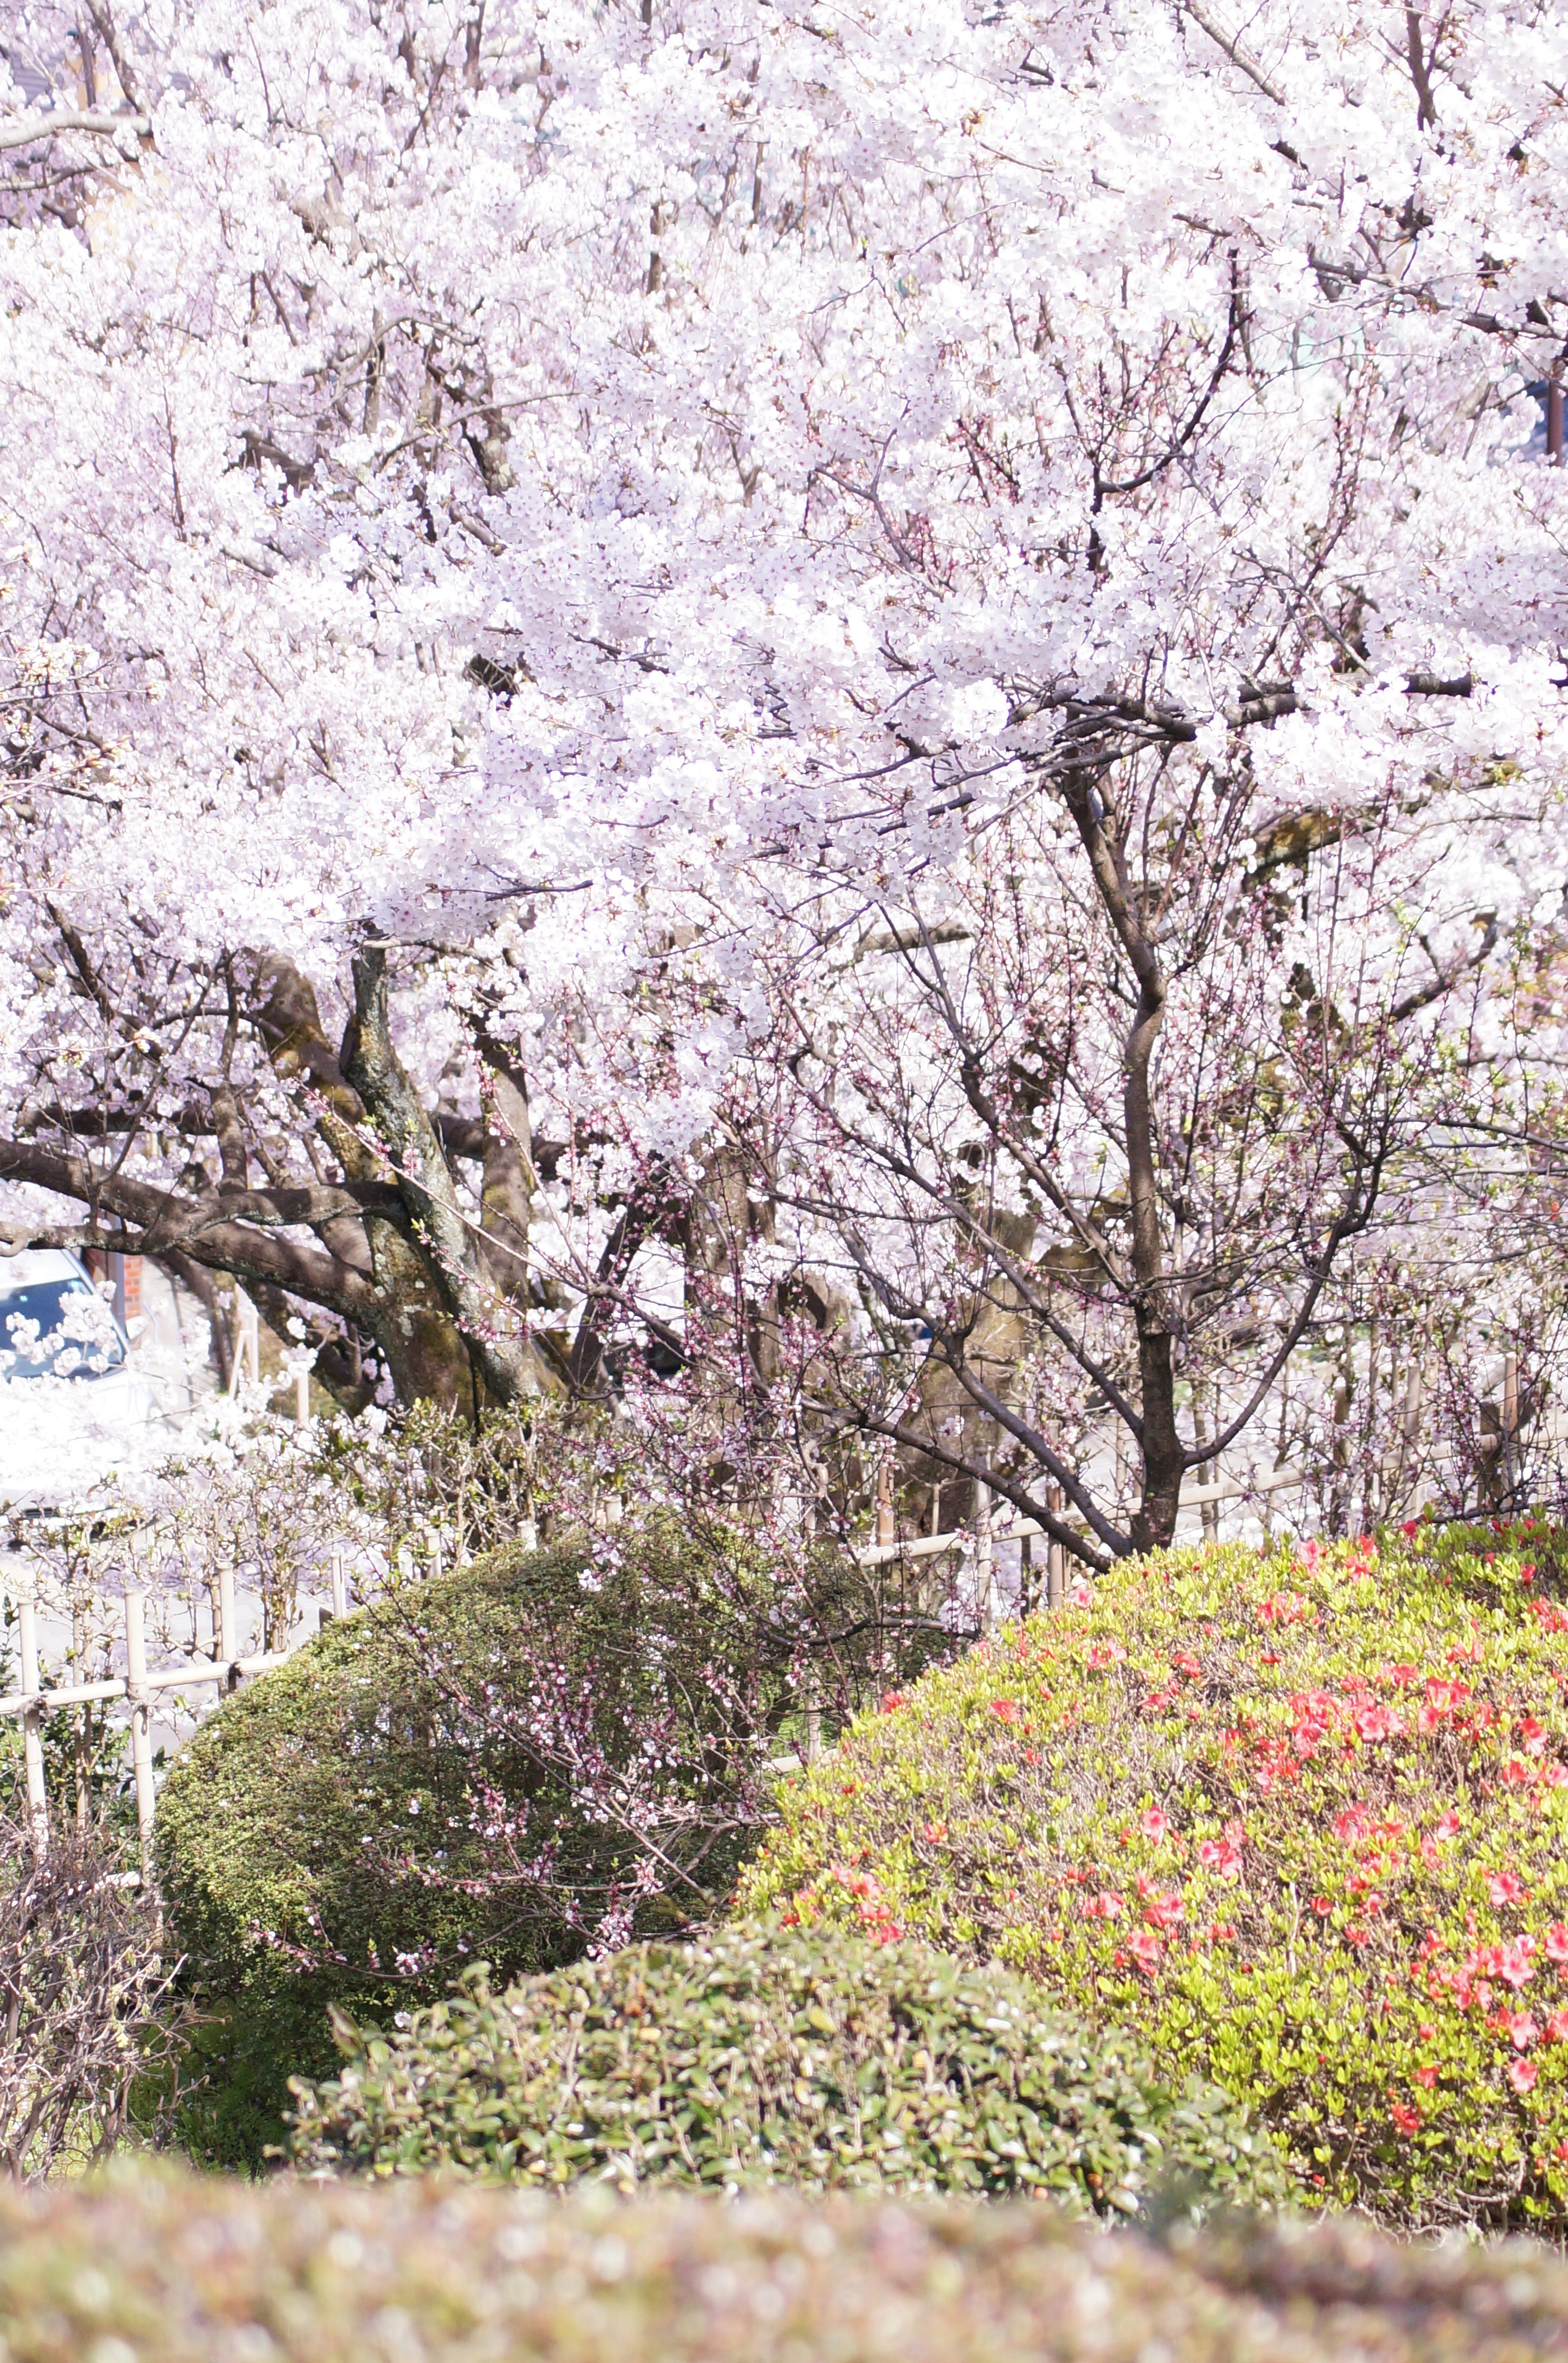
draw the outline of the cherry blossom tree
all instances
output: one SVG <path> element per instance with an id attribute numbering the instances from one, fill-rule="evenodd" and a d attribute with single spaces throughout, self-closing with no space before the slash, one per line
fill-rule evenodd
<path id="1" fill-rule="evenodd" d="M 904 1441 L 1050 1519 L 1093 1558 L 1169 1534 L 1184 1474 L 1264 1403 L 1376 1219 L 1416 1266 L 1438 1202 L 1483 1245 L 1489 1213 L 1454 1182 L 1486 1124 L 1526 1189 L 1556 1142 L 1551 988 L 1513 1024 L 1562 892 L 1563 485 L 1529 442 L 1568 332 L 1568 142 L 1547 9 L 1264 0 L 1242 28 L 1205 5 L 818 6 L 233 6 L 162 0 L 137 15 L 12 9 L 2 324 L 9 398 L 0 516 L 9 672 L 0 1090 L 11 1234 L 131 1248 L 238 1278 L 268 1309 L 312 1308 L 328 1380 L 462 1402 L 602 1385 L 617 1326 L 686 1355 L 684 1315 L 647 1283 L 660 1248 L 682 1265 L 686 1304 L 722 1279 L 756 1382 L 793 1366 L 813 1415 Z M 1137 1470 L 1132 1516 L 1062 1448 L 1091 1411 L 1121 1422 Z M 969 1348 L 977 1304 L 1015 1324 L 1006 1388 Z M 1180 1428 L 1182 1400 L 1225 1381 L 1206 1436 Z"/>

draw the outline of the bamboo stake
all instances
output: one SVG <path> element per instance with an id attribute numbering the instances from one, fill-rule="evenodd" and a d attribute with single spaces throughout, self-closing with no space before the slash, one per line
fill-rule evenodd
<path id="1" fill-rule="evenodd" d="M 893 1460 L 890 1453 L 884 1456 L 878 1475 L 876 1506 L 877 1510 L 876 1538 L 878 1546 L 886 1548 L 893 1545 L 898 1537 L 893 1491 Z"/>
<path id="2" fill-rule="evenodd" d="M 1047 1606 L 1050 1611 L 1059 1610 L 1064 1605 L 1066 1594 L 1066 1552 L 1063 1544 L 1054 1539 L 1049 1544 L 1047 1569 Z M 1054 1515 L 1059 1514 L 1064 1506 L 1064 1496 L 1060 1487 L 1053 1486 L 1047 1490 L 1047 1507 Z"/>
<path id="3" fill-rule="evenodd" d="M 983 1601 L 986 1629 L 993 1633 L 1000 1625 L 1000 1598 L 993 1538 L 992 1501 L 989 1487 L 982 1482 L 977 1485 L 976 1554 L 978 1597 Z"/>
<path id="4" fill-rule="evenodd" d="M 145 1596 L 140 1591 L 127 1590 L 125 1605 L 127 1652 L 127 1696 L 131 1705 L 131 1736 L 141 1865 L 144 1880 L 149 1872 L 151 1831 L 155 1801 L 150 1732 L 150 1696 L 148 1686 L 145 1632 Z"/>
<path id="5" fill-rule="evenodd" d="M 41 1710 L 36 1707 L 24 1711 L 24 1742 L 27 1801 L 35 1849 L 41 1855 L 48 1849 L 49 1828 L 42 1747 Z M 40 1688 L 35 1604 L 29 1598 L 18 1601 L 19 1644 L 22 1690 L 27 1697 L 37 1697 Z"/>
<path id="6" fill-rule="evenodd" d="M 218 1655 L 220 1661 L 228 1671 L 228 1687 L 235 1687 L 233 1669 L 239 1655 L 235 1597 L 235 1571 L 232 1562 L 226 1558 L 219 1567 L 219 1637 Z"/>

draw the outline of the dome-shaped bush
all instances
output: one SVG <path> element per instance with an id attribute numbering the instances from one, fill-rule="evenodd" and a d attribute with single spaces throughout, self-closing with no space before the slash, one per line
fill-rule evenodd
<path id="1" fill-rule="evenodd" d="M 773 1908 L 788 1922 L 851 1924 L 883 1936 L 911 1931 L 970 1958 L 998 1957 L 1031 1973 L 1052 2000 L 1129 2026 L 1168 2079 L 1200 2072 L 1252 2108 L 1288 2146 L 1309 2196 L 1363 2205 L 1406 2224 L 1461 2221 L 1568 2230 L 1568 1616 L 1556 1541 L 1529 1524 L 1507 1532 L 1414 1530 L 1353 1545 L 1186 1552 L 1121 1566 L 1097 1586 L 1090 1605 L 1032 1620 L 857 1722 L 835 1755 L 790 1788 L 782 1823 L 742 1880 L 742 1909 Z"/>
<path id="2" fill-rule="evenodd" d="M 550 2186 L 593 2177 L 629 2186 L 650 2182 L 1049 2193 L 1077 2213 L 1134 2210 L 1155 2181 L 1244 2203 L 1281 2197 L 1286 2186 L 1268 2144 L 1212 2089 L 1164 2090 L 1135 2046 L 1054 2012 L 1011 1972 L 961 1965 L 911 1943 L 880 1948 L 850 1935 L 733 1928 L 687 1946 L 644 1945 L 492 1994 L 481 1975 L 393 2035 L 368 2036 L 339 2022 L 347 2062 L 338 2079 L 317 2091 L 299 2085 L 294 2158 L 309 2171 L 419 2172 L 434 2167 Z"/>
<path id="3" fill-rule="evenodd" d="M 279 2135 L 286 2074 L 330 2065 L 329 2002 L 374 2017 L 441 1992 L 477 1957 L 511 1975 L 572 1959 L 590 1944 L 704 1921 L 725 1895 L 768 1799 L 766 1725 L 781 1674 L 765 1657 L 789 1644 L 768 1625 L 763 1578 L 734 1559 L 722 1566 L 668 1528 L 652 1525 L 566 1548 L 503 1551 L 342 1620 L 208 1719 L 177 1758 L 160 1797 L 154 1839 L 171 1937 L 209 2011 L 195 2035 L 192 2069 L 207 2074 L 207 2100 L 233 2123 L 187 2128 L 194 2147 L 219 2161 L 250 2158 Z"/>

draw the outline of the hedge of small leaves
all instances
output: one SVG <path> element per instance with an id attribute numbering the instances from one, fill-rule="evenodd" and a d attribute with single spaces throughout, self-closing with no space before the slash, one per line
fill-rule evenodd
<path id="1" fill-rule="evenodd" d="M 264 2144 L 280 2139 L 287 2074 L 331 2068 L 330 2005 L 378 2017 L 443 1992 L 468 1962 L 485 1957 L 512 1975 L 571 1960 L 598 1937 L 652 1933 L 711 1916 L 769 1803 L 766 1721 L 781 1674 L 758 1658 L 785 1646 L 766 1621 L 770 1595 L 756 1568 L 696 1548 L 667 1521 L 547 1549 L 502 1548 L 436 1581 L 409 1586 L 338 1623 L 206 1720 L 177 1758 L 159 1797 L 154 1845 L 171 1940 L 204 2007 L 192 2050 L 181 2137 L 208 2163 L 257 2165 Z"/>
<path id="2" fill-rule="evenodd" d="M 986 2194 L 1049 2193 L 1072 2213 L 1135 2211 L 1154 2185 L 1242 2204 L 1282 2198 L 1287 2185 L 1269 2147 L 1211 2088 L 1165 2091 L 1132 2045 L 1051 2011 L 1010 1972 L 968 1968 L 911 1944 L 881 1948 L 856 1936 L 734 1928 L 690 1946 L 645 1945 L 493 1994 L 480 1974 L 393 2035 L 363 2034 L 340 2022 L 346 2062 L 340 2077 L 317 2090 L 298 2084 L 293 2157 L 307 2170 L 403 2174 L 437 2168 L 554 2187 L 593 2177 L 630 2189 L 652 2181 L 727 2188 L 781 2182 L 810 2189 L 869 2188 Z"/>
<path id="3" fill-rule="evenodd" d="M 1011 1631 L 856 1723 L 838 1751 L 788 1790 L 782 1824 L 741 1882 L 743 1909 L 775 1908 L 786 1924 L 855 1925 L 885 1941 L 912 1931 L 966 1958 L 996 1957 L 1031 1974 L 1051 2000 L 1129 2026 L 1169 2078 L 1200 2072 L 1256 2113 L 1291 2153 L 1308 2195 L 1415 2225 L 1458 2222 L 1568 2230 L 1568 1573 L 1558 1538 L 1529 1520 L 1513 1529 L 1406 1530 L 1350 1544 L 1187 1551 L 1118 1567 L 1082 1604 Z"/>
<path id="4" fill-rule="evenodd" d="M 1495 2249 L 1389 2245 L 1353 2223 L 1304 2228 L 1277 2219 L 1174 2236 L 1169 2246 L 1075 2227 L 1041 2205 L 808 2198 L 777 2191 L 728 2202 L 674 2192 L 624 2201 L 593 2187 L 563 2200 L 442 2180 L 326 2185 L 153 2174 L 144 2169 L 91 2182 L 0 2188 L 0 2314 L 10 2363 L 1509 2363 L 1561 2356 L 1568 2340 L 1568 2269 L 1523 2242 Z"/>

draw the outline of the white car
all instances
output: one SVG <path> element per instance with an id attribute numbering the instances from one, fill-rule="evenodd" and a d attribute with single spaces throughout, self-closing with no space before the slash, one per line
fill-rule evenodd
<path id="1" fill-rule="evenodd" d="M 52 1510 L 83 1501 L 111 1479 L 150 1457 L 162 1426 L 152 1388 L 130 1361 L 130 1337 L 78 1259 L 61 1249 L 28 1249 L 0 1260 L 0 1513 Z"/>

